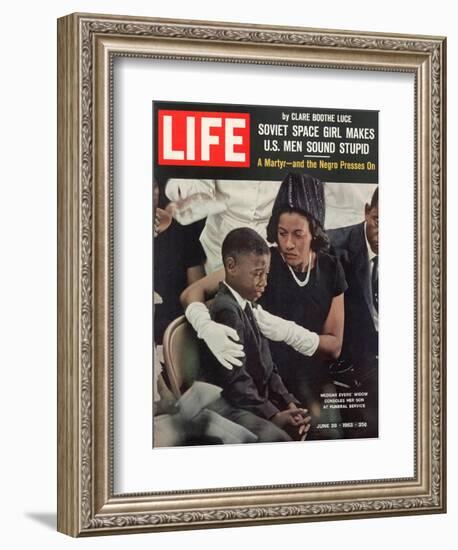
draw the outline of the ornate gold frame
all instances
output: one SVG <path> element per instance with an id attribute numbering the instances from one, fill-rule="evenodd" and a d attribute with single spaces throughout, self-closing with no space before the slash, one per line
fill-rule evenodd
<path id="1" fill-rule="evenodd" d="M 73 536 L 351 518 L 445 512 L 445 137 L 445 37 L 411 36 L 197 21 L 186 21 L 86 14 L 73 14 L 58 20 L 58 273 L 58 530 Z M 414 73 L 416 84 L 416 115 L 415 202 L 416 256 L 415 477 L 387 480 L 125 495 L 113 495 L 112 484 L 113 463 L 111 430 L 112 386 L 112 260 L 111 159 L 111 86 L 112 60 L 117 56 L 341 68 Z"/>

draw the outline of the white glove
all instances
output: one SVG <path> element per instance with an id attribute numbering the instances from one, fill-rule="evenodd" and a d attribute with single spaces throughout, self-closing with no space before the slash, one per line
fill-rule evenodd
<path id="1" fill-rule="evenodd" d="M 242 345 L 235 342 L 239 340 L 237 332 L 233 329 L 225 325 L 212 321 L 207 307 L 203 303 L 193 302 L 186 308 L 185 315 L 187 319 L 197 333 L 198 337 L 204 340 L 210 350 L 219 362 L 228 370 L 232 370 L 233 366 L 242 366 L 242 362 L 237 358 L 245 356 Z"/>
<path id="2" fill-rule="evenodd" d="M 261 332 L 265 337 L 273 341 L 282 341 L 298 352 L 306 356 L 312 356 L 317 350 L 319 343 L 319 335 L 304 328 L 292 321 L 288 321 L 280 317 L 271 314 L 265 310 L 259 305 L 252 310 Z"/>

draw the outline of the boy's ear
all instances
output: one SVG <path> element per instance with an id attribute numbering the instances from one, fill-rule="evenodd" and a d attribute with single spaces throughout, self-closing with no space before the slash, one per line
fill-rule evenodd
<path id="1" fill-rule="evenodd" d="M 236 261 L 234 257 L 230 256 L 229 255 L 226 259 L 225 264 L 226 269 L 230 272 L 233 271 L 236 266 Z"/>

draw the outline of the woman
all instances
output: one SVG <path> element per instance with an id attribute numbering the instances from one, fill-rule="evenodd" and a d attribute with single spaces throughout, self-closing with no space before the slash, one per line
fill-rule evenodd
<path id="1" fill-rule="evenodd" d="M 325 210 L 323 184 L 317 179 L 305 174 L 288 174 L 282 183 L 275 201 L 267 230 L 267 238 L 271 244 L 271 265 L 267 287 L 259 302 L 262 307 L 256 316 L 262 333 L 271 340 L 272 356 L 286 385 L 312 413 L 312 428 L 309 433 L 309 439 L 327 439 L 341 436 L 340 428 L 330 426 L 339 420 L 334 408 L 322 408 L 322 393 L 334 393 L 335 389 L 329 376 L 328 363 L 339 356 L 342 344 L 344 317 L 344 305 L 343 296 L 346 286 L 343 270 L 337 259 L 327 254 L 328 240 L 323 228 Z M 190 304 L 212 296 L 225 273 L 219 271 L 201 280 L 184 291 L 181 297 L 188 319 L 195 328 L 204 317 L 203 305 Z M 319 336 L 318 347 L 312 346 L 312 356 L 303 356 L 309 346 L 310 332 Z M 286 334 L 290 344 L 306 339 L 306 346 L 296 346 L 304 353 L 299 353 L 284 342 Z M 207 342 L 208 332 L 214 329 L 222 331 L 226 328 L 209 326 L 207 321 L 206 330 L 202 336 Z M 275 316 L 294 322 L 285 324 Z"/>
<path id="2" fill-rule="evenodd" d="M 269 284 L 260 302 L 263 308 L 274 315 L 286 319 L 319 335 L 318 351 L 310 357 L 305 357 L 283 342 L 271 342 L 271 352 L 280 374 L 287 387 L 292 389 L 310 411 L 315 421 L 309 437 L 329 437 L 338 435 L 338 430 L 333 430 L 329 424 L 338 422 L 338 414 L 323 414 L 321 393 L 334 393 L 335 389 L 329 375 L 328 362 L 339 357 L 342 344 L 344 320 L 344 303 L 343 294 L 347 288 L 344 273 L 339 260 L 327 254 L 328 240 L 323 228 L 325 208 L 322 183 L 308 175 L 289 174 L 283 182 L 275 202 L 267 230 L 267 239 L 276 246 L 271 247 L 271 267 L 269 275 Z M 257 321 L 266 337 L 272 337 L 260 314 Z M 328 408 L 329 413 L 337 410 Z M 271 323 L 273 329 L 276 323 Z"/>

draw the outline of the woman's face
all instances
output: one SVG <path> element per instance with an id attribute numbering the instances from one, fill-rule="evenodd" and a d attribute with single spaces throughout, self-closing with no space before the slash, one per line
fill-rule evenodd
<path id="1" fill-rule="evenodd" d="M 312 237 L 308 220 L 299 213 L 294 212 L 292 213 L 284 213 L 280 216 L 278 225 L 277 234 L 278 245 L 281 253 L 287 263 L 292 267 L 299 268 L 308 264 Z"/>

